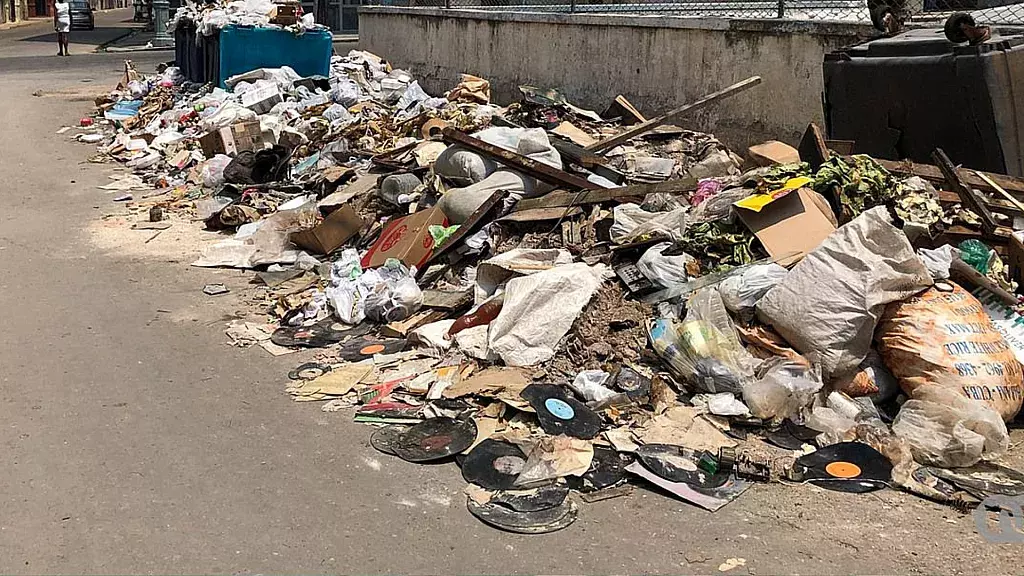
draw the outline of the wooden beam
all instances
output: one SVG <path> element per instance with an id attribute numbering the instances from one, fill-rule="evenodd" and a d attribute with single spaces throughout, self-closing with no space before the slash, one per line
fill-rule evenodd
<path id="1" fill-rule="evenodd" d="M 964 204 L 980 216 L 984 232 L 991 235 L 995 233 L 997 225 L 991 213 L 975 194 L 973 190 L 966 185 L 961 178 L 958 171 L 941 148 L 936 148 L 932 155 L 933 160 L 941 171 L 946 181 L 952 189 L 961 199 Z"/>
<path id="2" fill-rule="evenodd" d="M 1023 204 L 1011 195 L 989 177 L 983 173 L 975 170 L 974 173 L 992 187 L 996 191 L 1023 213 L 1024 213 L 1024 204 Z"/>
<path id="3" fill-rule="evenodd" d="M 521 200 L 516 206 L 514 211 L 586 205 L 615 200 L 623 201 L 628 198 L 642 198 L 649 194 L 656 193 L 665 193 L 676 194 L 693 191 L 696 187 L 679 178 L 656 183 L 633 185 L 615 188 L 585 191 L 580 193 L 557 190 L 538 198 Z"/>
<path id="4" fill-rule="evenodd" d="M 885 169 L 894 173 L 907 176 L 914 175 L 933 182 L 944 182 L 945 178 L 939 168 L 933 165 L 915 163 L 909 160 L 901 161 L 896 161 L 880 159 L 874 159 Z M 1011 193 L 1016 193 L 1024 195 L 1024 178 L 985 172 L 986 176 L 1005 190 Z M 975 188 L 994 191 L 988 183 L 978 175 L 966 170 L 960 169 L 961 177 L 966 184 Z"/>
<path id="5" fill-rule="evenodd" d="M 443 137 L 445 142 L 458 144 L 474 152 L 488 156 L 500 163 L 546 182 L 559 186 L 583 189 L 597 189 L 601 187 L 596 184 L 592 183 L 581 177 L 558 169 L 543 163 L 488 143 L 461 132 L 453 128 L 449 127 L 443 130 Z"/>
<path id="6" fill-rule="evenodd" d="M 588 147 L 587 150 L 593 152 L 600 152 L 608 150 L 630 139 L 646 133 L 662 125 L 669 123 L 690 112 L 703 108 L 712 103 L 744 91 L 761 83 L 761 77 L 754 76 L 706 96 L 694 102 L 669 111 L 665 114 L 637 125 L 615 136 L 608 138 Z"/>

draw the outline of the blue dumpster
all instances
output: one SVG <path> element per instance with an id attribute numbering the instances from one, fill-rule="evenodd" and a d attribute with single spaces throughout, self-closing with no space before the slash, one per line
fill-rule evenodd
<path id="1" fill-rule="evenodd" d="M 219 36 L 219 72 L 217 78 L 218 85 L 225 88 L 224 79 L 260 68 L 273 68 L 289 66 L 299 75 L 303 77 L 318 75 L 329 76 L 330 60 L 333 48 L 331 32 L 324 30 L 308 31 L 300 35 L 279 28 L 248 27 L 229 25 L 222 30 Z"/>

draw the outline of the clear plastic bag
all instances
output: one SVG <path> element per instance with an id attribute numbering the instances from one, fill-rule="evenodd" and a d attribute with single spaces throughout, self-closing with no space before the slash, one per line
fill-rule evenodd
<path id="1" fill-rule="evenodd" d="M 687 263 L 695 261 L 693 257 L 685 253 L 675 256 L 666 256 L 662 253 L 673 245 L 665 241 L 655 245 L 648 249 L 639 259 L 636 264 L 641 273 L 651 281 L 665 288 L 682 284 L 688 281 L 688 275 L 686 269 Z"/>
<path id="2" fill-rule="evenodd" d="M 632 202 L 615 206 L 613 210 L 614 222 L 610 229 L 610 235 L 613 242 L 620 244 L 624 244 L 648 234 L 658 233 L 663 234 L 675 240 L 680 239 L 686 228 L 685 215 L 689 208 L 685 207 L 666 212 L 648 212 Z"/>
<path id="3" fill-rule="evenodd" d="M 407 318 L 416 312 L 422 305 L 422 293 L 414 278 L 406 277 L 394 282 L 386 282 L 377 286 L 371 294 L 367 296 L 364 304 L 366 317 L 372 321 L 380 323 L 398 322 Z"/>
<path id="4" fill-rule="evenodd" d="M 231 162 L 232 158 L 226 155 L 218 154 L 209 160 L 204 166 L 201 172 L 204 187 L 214 189 L 218 188 L 225 182 L 224 173 L 227 166 Z"/>
<path id="5" fill-rule="evenodd" d="M 768 291 L 783 280 L 789 271 L 776 263 L 752 265 L 735 274 L 730 275 L 720 283 L 719 290 L 726 307 L 735 314 L 745 315 L 752 317 L 757 303 Z"/>
<path id="6" fill-rule="evenodd" d="M 744 388 L 742 397 L 753 415 L 759 418 L 780 420 L 797 415 L 801 409 L 810 404 L 814 396 L 823 386 L 819 373 L 813 367 L 786 359 L 780 358 L 767 366 L 761 378 Z"/>
<path id="7" fill-rule="evenodd" d="M 702 391 L 711 393 L 728 392 L 736 394 L 742 393 L 745 384 L 751 382 L 752 370 L 742 354 L 746 350 L 737 350 L 735 343 L 720 332 L 713 324 L 703 321 L 690 321 L 677 324 L 667 319 L 656 319 L 648 327 L 649 338 L 655 350 L 677 376 L 687 381 Z"/>
<path id="8" fill-rule="evenodd" d="M 915 389 L 912 399 L 904 403 L 892 426 L 893 433 L 909 442 L 914 459 L 919 463 L 944 467 L 966 467 L 977 463 L 980 459 L 991 460 L 999 457 L 1007 451 L 1009 444 L 1008 432 L 999 414 L 987 405 L 969 399 L 953 390 L 934 385 L 924 385 Z"/>

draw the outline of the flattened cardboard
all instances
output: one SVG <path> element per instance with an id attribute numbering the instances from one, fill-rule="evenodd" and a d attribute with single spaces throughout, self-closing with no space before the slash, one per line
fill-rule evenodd
<path id="1" fill-rule="evenodd" d="M 354 209 L 350 206 L 346 205 L 330 214 L 318 225 L 310 229 L 296 232 L 291 235 L 291 242 L 312 253 L 327 255 L 343 245 L 351 238 L 357 234 L 363 225 L 363 221 Z"/>
<path id="2" fill-rule="evenodd" d="M 760 213 L 738 207 L 736 211 L 740 219 L 755 235 L 761 242 L 770 256 L 783 266 L 794 264 L 819 245 L 836 228 L 817 200 L 812 190 L 801 188 L 794 193 L 790 193 L 775 200 L 762 208 Z"/>
<path id="3" fill-rule="evenodd" d="M 259 121 L 251 120 L 209 132 L 200 138 L 199 142 L 205 156 L 211 158 L 217 154 L 225 154 L 233 157 L 237 152 L 257 150 L 263 147 L 263 139 Z"/>
<path id="4" fill-rule="evenodd" d="M 379 267 L 389 258 L 397 258 L 408 266 L 416 266 L 419 270 L 430 257 L 433 251 L 434 241 L 427 229 L 431 225 L 447 226 L 447 219 L 441 210 L 435 207 L 389 222 L 378 239 L 363 258 L 361 264 L 364 269 Z"/>

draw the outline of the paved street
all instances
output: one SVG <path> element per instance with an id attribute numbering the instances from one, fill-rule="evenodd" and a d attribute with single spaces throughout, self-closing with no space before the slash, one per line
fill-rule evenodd
<path id="1" fill-rule="evenodd" d="M 715 515 L 640 488 L 631 496 L 584 506 L 579 521 L 562 532 L 541 536 L 508 535 L 481 524 L 467 512 L 457 467 L 412 465 L 383 455 L 368 447 L 369 428 L 352 423 L 350 412 L 324 413 L 315 405 L 292 402 L 284 392 L 287 371 L 305 358 L 302 354 L 272 358 L 260 349 L 230 348 L 223 330 L 227 320 L 246 307 L 238 298 L 246 291 L 251 274 L 189 267 L 195 249 L 162 236 L 144 245 L 151 232 L 133 232 L 112 243 L 101 218 L 120 210 L 109 193 L 98 189 L 115 167 L 85 162 L 95 149 L 54 133 L 90 112 L 92 97 L 117 83 L 123 55 L 90 53 L 91 49 L 123 31 L 131 11 L 104 14 L 96 32 L 74 32 L 71 58 L 51 56 L 50 27 L 34 25 L 0 33 L 0 164 L 4 178 L 0 195 L 0 471 L 0 573 L 254 573 L 275 572 L 416 573 L 713 573 L 730 557 L 746 561 L 727 574 L 815 573 L 1019 573 L 1019 547 L 986 544 L 977 536 L 970 516 L 894 491 L 849 496 L 806 486 L 757 486 Z M 171 51 L 132 54 L 143 71 L 173 56 Z M 201 294 L 204 283 L 227 283 L 233 294 L 212 298 Z"/>

